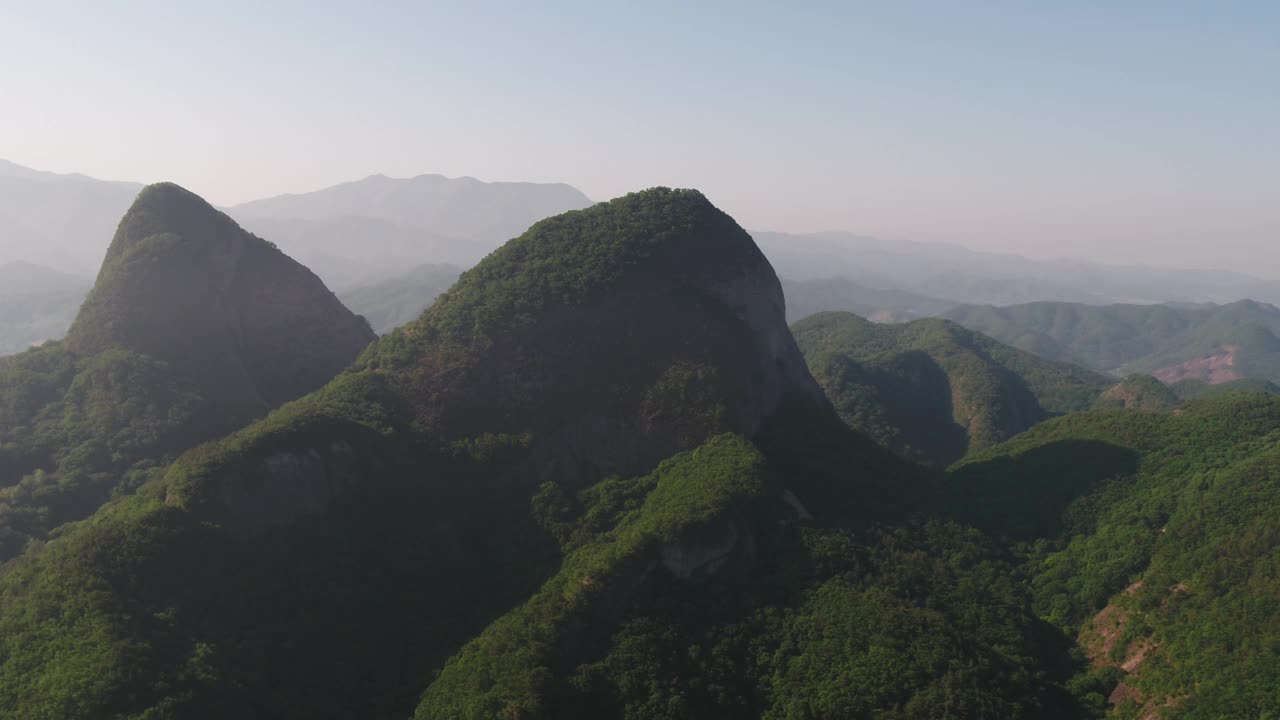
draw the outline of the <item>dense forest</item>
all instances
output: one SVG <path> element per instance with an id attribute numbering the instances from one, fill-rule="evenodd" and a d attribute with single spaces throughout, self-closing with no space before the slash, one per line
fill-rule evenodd
<path id="1" fill-rule="evenodd" d="M 345 367 L 374 337 L 369 327 L 343 307 L 316 277 L 265 241 L 248 234 L 196 196 L 169 184 L 144 189 L 122 220 L 101 271 L 67 338 L 0 360 L 0 559 L 8 559 L 68 521 L 83 519 L 114 495 L 127 494 L 158 473 L 184 449 L 233 431 L 284 402 L 318 388 Z"/>
<path id="2" fill-rule="evenodd" d="M 998 343 L 946 320 L 924 319 L 902 324 L 878 324 L 849 313 L 820 313 L 797 323 L 791 328 L 814 376 L 848 425 L 912 459 L 944 467 L 970 452 L 1010 438 L 1052 415 L 1089 408 L 1111 382 L 1104 376 L 1068 364 L 1049 361 Z"/>

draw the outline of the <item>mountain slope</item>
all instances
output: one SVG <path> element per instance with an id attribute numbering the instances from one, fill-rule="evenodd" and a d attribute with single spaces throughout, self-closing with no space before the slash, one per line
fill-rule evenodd
<path id="1" fill-rule="evenodd" d="M 420 318 L 379 341 L 337 384 L 375 393 L 380 415 L 395 412 L 377 423 L 403 421 L 438 445 L 490 436 L 527 446 L 529 459 L 507 472 L 508 480 L 556 476 L 569 483 L 573 477 L 642 471 L 714 430 L 752 435 L 790 387 L 821 400 L 784 323 L 782 291 L 766 260 L 736 224 L 695 192 L 656 190 L 540 222 L 468 272 Z M 632 306 L 649 308 L 643 316 L 628 310 Z M 625 333 L 614 329 L 625 316 Z"/>
<path id="2" fill-rule="evenodd" d="M 897 325 L 873 323 L 850 313 L 820 313 L 795 324 L 792 329 L 814 375 L 847 423 L 907 457 L 943 466 L 968 453 L 1014 436 L 1052 415 L 1088 408 L 1108 382 L 1103 376 L 1069 365 L 1048 361 L 1003 345 L 948 321 L 928 319 Z"/>
<path id="3" fill-rule="evenodd" d="M 980 306 L 959 307 L 946 313 L 945 317 L 1011 345 L 1051 359 L 1067 361 L 1108 372 L 1152 374 L 1166 381 L 1201 380 L 1215 384 L 1245 378 L 1280 380 L 1280 308 L 1247 300 L 1220 306 L 1184 307 L 1165 305 L 1127 305 L 1093 306 L 1062 303 L 1035 303 L 1001 308 Z"/>
<path id="4" fill-rule="evenodd" d="M 1097 408 L 1120 408 L 1146 410 L 1160 412 L 1174 409 L 1182 400 L 1177 392 L 1153 376 L 1136 374 L 1129 376 L 1102 392 L 1095 404 Z"/>
<path id="5" fill-rule="evenodd" d="M 1037 612 L 1078 638 L 1094 667 L 1088 674 L 1121 682 L 1108 694 L 1116 717 L 1206 718 L 1259 716 L 1280 711 L 1273 681 L 1277 667 L 1274 649 L 1280 640 L 1280 594 L 1273 540 L 1280 532 L 1280 399 L 1268 395 L 1238 393 L 1188 404 L 1178 413 L 1091 412 L 1052 420 L 1009 442 L 968 459 L 952 473 L 953 504 L 986 528 L 1028 541 L 1026 563 Z"/>
<path id="6" fill-rule="evenodd" d="M 87 516 L 114 491 L 127 491 L 183 449 L 232 430 L 283 402 L 320 386 L 353 360 L 374 334 L 338 302 L 316 277 L 262 240 L 248 234 L 197 197 L 174 185 L 155 185 L 142 191 L 120 224 L 96 284 L 81 309 L 66 340 L 0 360 L 0 532 L 3 558 L 12 557 L 29 538 L 38 538 L 64 522 Z"/>

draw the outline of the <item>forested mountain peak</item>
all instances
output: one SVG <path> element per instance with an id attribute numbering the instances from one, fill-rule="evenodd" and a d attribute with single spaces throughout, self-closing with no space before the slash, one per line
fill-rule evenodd
<path id="1" fill-rule="evenodd" d="M 84 356 L 112 349 L 132 350 L 169 363 L 174 371 L 197 381 L 223 402 L 256 405 L 262 410 L 318 387 L 347 365 L 374 336 L 367 324 L 347 310 L 314 274 L 267 242 L 241 229 L 235 222 L 196 195 L 170 182 L 145 187 L 121 221 L 95 283 L 66 339 L 67 349 Z"/>
<path id="2" fill-rule="evenodd" d="M 342 306 L 317 277 L 266 242 L 247 233 L 195 195 L 165 183 L 145 189 L 121 222 L 95 286 L 81 309 L 68 338 L 0 360 L 0 559 L 8 559 L 30 539 L 39 539 L 62 523 L 89 515 L 113 493 L 130 490 L 186 448 L 238 428 L 276 406 L 318 388 L 351 363 L 374 336 L 365 322 Z"/>

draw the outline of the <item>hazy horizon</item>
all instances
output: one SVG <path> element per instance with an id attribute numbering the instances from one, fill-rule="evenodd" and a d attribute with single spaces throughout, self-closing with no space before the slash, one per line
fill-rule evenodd
<path id="1" fill-rule="evenodd" d="M 1231 3 L 1195 8 L 1149 3 L 1115 7 L 855 8 L 822 3 L 782 11 L 713 4 L 613 8 L 590 4 L 387 5 L 355 11 L 233 3 L 204 7 L 52 4 L 4 7 L 0 62 L 18 70 L 0 78 L 0 91 L 13 100 L 0 120 L 0 157 L 37 169 L 140 182 L 172 180 L 222 206 L 288 193 L 303 193 L 376 174 L 470 176 L 486 181 L 563 182 L 600 201 L 653 185 L 698 188 L 748 228 L 786 232 L 838 231 L 1027 256 L 1167 267 L 1236 270 L 1263 277 L 1280 277 L 1280 206 L 1280 94 L 1269 72 L 1280 65 L 1280 8 L 1260 3 Z"/>

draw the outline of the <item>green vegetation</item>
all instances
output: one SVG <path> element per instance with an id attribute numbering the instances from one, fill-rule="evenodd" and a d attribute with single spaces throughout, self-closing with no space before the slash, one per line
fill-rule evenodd
<path id="1" fill-rule="evenodd" d="M 1045 423 L 1008 443 L 969 459 L 952 472 L 953 506 L 967 508 L 970 519 L 999 533 L 1016 530 L 1037 613 L 1074 636 L 1078 633 L 1100 669 L 1125 664 L 1128 671 L 1110 670 L 1122 677 L 1128 699 L 1117 707 L 1117 717 L 1133 717 L 1162 706 L 1161 718 L 1255 717 L 1280 711 L 1273 681 L 1280 638 L 1280 595 L 1273 549 L 1280 532 L 1280 452 L 1280 399 L 1266 395 L 1237 393 L 1190 403 L 1176 413 L 1097 412 L 1070 416 Z M 1008 524 L 1006 518 L 1024 518 L 1033 513 L 1060 521 Z"/>
<path id="2" fill-rule="evenodd" d="M 654 570 L 664 547 L 678 546 L 685 537 L 722 519 L 736 508 L 740 510 L 765 492 L 759 456 L 749 444 L 732 436 L 721 436 L 694 450 L 663 462 L 652 475 L 633 482 L 624 491 L 638 507 L 621 515 L 611 528 L 586 539 L 578 538 L 559 571 L 526 604 L 497 621 L 444 667 L 438 679 L 430 686 L 416 713 L 419 718 L 453 717 L 460 718 L 546 716 L 547 691 L 557 680 L 554 668 L 565 664 L 559 656 L 578 646 L 591 644 L 589 639 L 572 637 L 602 632 L 601 621 L 618 610 Z M 588 512 L 599 515 L 615 490 L 603 492 Z M 554 486 L 544 486 L 542 493 L 554 492 Z M 730 526 L 734 543 L 739 532 Z"/>
<path id="3" fill-rule="evenodd" d="M 1094 405 L 1101 409 L 1112 409 L 1123 408 L 1154 411 L 1165 411 L 1173 409 L 1181 402 L 1181 396 L 1177 391 L 1149 375 L 1135 374 L 1125 378 L 1102 393 Z"/>
<path id="4" fill-rule="evenodd" d="M 1259 378 L 1280 383 L 1280 309 L 1267 304 L 1246 300 L 1221 306 L 1121 305 L 1096 306 L 1067 303 L 1041 302 L 1007 307 L 961 306 L 943 316 L 1009 345 L 1054 360 L 1070 362 L 1101 371 L 1123 373 L 1152 372 L 1215 356 L 1221 357 L 1216 374 L 1208 363 L 1196 363 L 1172 373 L 1172 379 L 1200 379 L 1216 383 L 1238 378 Z"/>
<path id="5" fill-rule="evenodd" d="M 1231 392 L 1250 392 L 1280 395 L 1280 385 L 1267 380 L 1256 378 L 1239 380 L 1216 384 L 1209 384 L 1200 380 L 1184 380 L 1173 384 L 1170 388 L 1180 399 L 1197 399 L 1210 397 Z"/>
<path id="6" fill-rule="evenodd" d="M 1104 377 L 1066 364 L 1047 361 L 1003 345 L 947 321 L 928 319 L 898 325 L 873 323 L 850 313 L 821 313 L 795 324 L 792 329 L 813 373 L 847 423 L 909 458 L 944 466 L 969 452 L 1007 439 L 1051 415 L 1088 408 L 1107 383 Z"/>
<path id="7" fill-rule="evenodd" d="M 259 239 L 250 236 L 197 197 L 175 186 L 162 185 L 146 188 L 123 219 L 96 284 L 66 342 L 57 342 L 0 360 L 0 560 L 9 559 L 66 522 L 87 517 L 111 496 L 126 494 L 157 473 L 185 449 L 228 432 L 264 414 L 272 406 L 320 386 L 352 360 L 373 335 L 305 270 Z M 256 301 L 252 319 L 242 315 Z M 221 286 L 242 297 L 232 301 Z"/>
<path id="8" fill-rule="evenodd" d="M 334 716 L 403 717 L 443 661 L 504 610 L 530 597 L 554 573 L 557 544 L 530 514 L 531 489 L 549 479 L 574 494 L 621 470 L 651 468 L 661 459 L 731 429 L 755 427 L 765 409 L 758 388 L 778 367 L 773 356 L 755 356 L 753 329 L 705 288 L 768 267 L 743 231 L 695 192 L 656 190 L 539 224 L 474 270 L 417 321 L 380 340 L 333 382 L 222 441 L 191 450 L 164 473 L 23 557 L 1 583 L 0 625 L 9 639 L 0 662 L 0 713 L 19 718 L 120 717 Z M 672 488 L 667 510 L 683 513 L 692 487 Z M 83 622 L 35 623 L 36 616 L 81 617 Z"/>
<path id="9" fill-rule="evenodd" d="M 698 191 L 657 188 L 537 222 L 528 232 L 490 254 L 481 264 L 463 274 L 456 285 L 437 299 L 431 310 L 392 338 L 396 342 L 380 344 L 379 358 L 406 345 L 417 348 L 434 341 L 473 342 L 519 328 L 545 312 L 559 306 L 579 306 L 626 282 L 649 291 L 689 284 L 691 271 L 715 271 L 712 262 L 717 252 L 756 264 L 765 260 L 733 219 L 711 206 Z"/>
<path id="10" fill-rule="evenodd" d="M 5 390 L 0 411 L 0 477 L 18 479 L 0 490 L 0 558 L 14 557 L 29 540 L 41 538 L 61 524 L 90 514 L 113 493 L 128 492 L 183 448 L 232 428 L 241 418 L 217 417 L 197 389 L 176 379 L 166 364 L 119 349 L 78 360 L 58 344 L 52 344 L 0 362 L 0 384 Z"/>
<path id="11" fill-rule="evenodd" d="M 544 485 L 533 505 L 567 550 L 561 569 L 529 601 L 496 621 L 449 662 L 424 695 L 417 717 L 495 718 L 858 717 L 932 718 L 949 710 L 964 715 L 988 712 L 1000 717 L 1079 717 L 1091 714 L 1090 702 L 1058 683 L 1072 663 L 1052 630 L 1030 615 L 1006 554 L 977 533 L 946 522 L 859 531 L 797 524 L 793 510 L 766 489 L 779 478 L 748 443 L 723 435 L 697 450 L 663 463 L 653 475 L 633 480 L 608 480 L 571 499 L 556 485 Z M 671 570 L 672 558 L 713 556 L 709 548 L 723 552 L 729 563 L 690 582 Z M 1044 664 L 1047 655 L 1064 665 Z"/>

